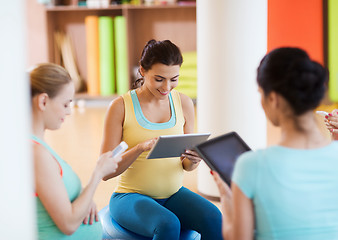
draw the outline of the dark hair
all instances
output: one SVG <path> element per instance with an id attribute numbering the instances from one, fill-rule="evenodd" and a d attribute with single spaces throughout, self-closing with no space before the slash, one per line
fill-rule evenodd
<path id="1" fill-rule="evenodd" d="M 139 62 L 143 69 L 146 71 L 150 70 L 154 64 L 159 63 L 169 66 L 173 65 L 177 65 L 181 66 L 183 59 L 180 49 L 173 43 L 169 40 L 157 41 L 153 39 L 148 41 L 144 48 L 142 52 L 141 57 Z M 143 77 L 138 79 L 134 82 L 133 87 L 136 88 L 144 83 Z"/>
<path id="2" fill-rule="evenodd" d="M 58 65 L 50 63 L 42 63 L 34 67 L 29 73 L 30 81 L 31 95 L 32 99 L 35 95 L 42 93 L 47 93 L 50 98 L 54 98 L 65 84 L 69 83 L 72 81 L 70 76 L 66 69 Z"/>
<path id="3" fill-rule="evenodd" d="M 298 48 L 284 47 L 282 48 L 277 48 L 266 55 L 261 61 L 257 71 L 257 83 L 263 90 L 265 95 L 269 94 L 272 91 L 274 91 L 282 96 L 287 100 L 296 116 L 300 115 L 308 111 L 316 108 L 319 104 L 325 93 L 328 79 L 328 73 L 326 69 L 318 63 L 310 59 L 308 55 L 304 50 Z"/>

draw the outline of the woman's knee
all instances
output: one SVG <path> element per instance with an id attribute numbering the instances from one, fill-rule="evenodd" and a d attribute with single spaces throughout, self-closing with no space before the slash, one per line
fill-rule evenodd
<path id="1" fill-rule="evenodd" d="M 222 218 L 222 214 L 219 209 L 215 206 L 213 206 L 208 209 L 208 213 L 202 218 L 203 223 L 202 224 L 207 226 L 211 226 L 220 225 L 221 227 Z"/>
<path id="2" fill-rule="evenodd" d="M 164 234 L 169 235 L 173 237 L 172 239 L 175 239 L 175 235 L 179 237 L 181 228 L 181 224 L 178 218 L 173 214 L 169 214 L 164 217 L 160 218 L 158 222 L 156 223 L 155 234 Z"/>
<path id="3" fill-rule="evenodd" d="M 222 215 L 218 208 L 216 207 L 214 208 L 209 209 L 208 214 L 203 216 L 200 220 L 199 223 L 200 221 L 199 229 L 196 230 L 201 234 L 203 240 L 204 239 L 209 239 L 218 240 L 223 239 L 222 236 Z"/>

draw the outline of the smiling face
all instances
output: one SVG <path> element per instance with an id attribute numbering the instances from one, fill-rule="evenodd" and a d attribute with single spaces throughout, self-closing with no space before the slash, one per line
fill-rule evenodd
<path id="1" fill-rule="evenodd" d="M 72 82 L 66 84 L 61 88 L 59 92 L 54 98 L 49 98 L 47 94 L 44 102 L 45 106 L 44 116 L 45 124 L 46 129 L 54 130 L 60 128 L 65 119 L 65 117 L 71 113 L 70 103 L 71 103 L 74 96 L 74 85 Z"/>
<path id="2" fill-rule="evenodd" d="M 144 78 L 144 87 L 146 87 L 154 96 L 159 98 L 162 99 L 167 97 L 171 90 L 175 88 L 178 84 L 178 80 L 180 67 L 179 65 L 173 65 L 169 66 L 164 64 L 158 63 L 157 63 L 152 66 L 152 68 L 147 71 L 146 71 L 141 67 L 140 69 L 142 74 Z"/>

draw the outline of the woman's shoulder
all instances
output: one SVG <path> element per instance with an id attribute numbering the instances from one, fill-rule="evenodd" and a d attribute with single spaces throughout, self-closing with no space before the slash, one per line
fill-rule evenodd
<path id="1" fill-rule="evenodd" d="M 248 151 L 244 153 L 239 156 L 238 161 L 247 162 L 252 162 L 256 161 L 262 157 L 268 150 L 269 149 L 257 149 L 259 150 L 252 151 Z"/>
<path id="2" fill-rule="evenodd" d="M 124 122 L 125 114 L 125 104 L 123 96 L 120 96 L 116 98 L 110 103 L 106 112 L 105 120 L 105 124 L 104 131 L 110 132 L 118 126 L 122 126 Z"/>
<path id="3" fill-rule="evenodd" d="M 269 148 L 260 149 L 252 151 L 244 152 L 246 153 L 241 154 L 236 162 L 237 167 L 246 168 L 252 169 L 253 168 L 258 166 L 262 161 L 266 162 L 270 160 L 275 158 L 277 153 L 275 148 L 273 147 L 267 147 Z"/>
<path id="4" fill-rule="evenodd" d="M 276 159 L 287 159 L 294 158 L 311 157 L 316 158 L 319 156 L 336 154 L 338 151 L 338 141 L 334 141 L 330 143 L 330 144 L 320 148 L 312 149 L 302 149 L 290 148 L 278 145 L 271 146 L 266 148 L 247 152 L 243 154 L 239 157 L 238 161 L 243 162 L 247 164 L 264 160 L 265 162 L 270 161 L 277 162 Z"/>
<path id="5" fill-rule="evenodd" d="M 192 99 L 186 95 L 175 90 L 173 90 L 173 93 L 178 95 L 176 96 L 179 96 L 182 106 L 182 108 L 183 110 L 189 108 L 193 108 L 194 106 Z"/>
<path id="6" fill-rule="evenodd" d="M 192 99 L 188 96 L 182 93 L 175 90 L 171 91 L 175 94 L 179 95 L 180 98 L 182 102 L 191 103 L 192 103 Z"/>
<path id="7" fill-rule="evenodd" d="M 111 107 L 114 106 L 112 107 L 118 106 L 125 103 L 124 102 L 125 95 L 121 95 L 117 97 L 110 102 L 109 107 Z"/>
<path id="8" fill-rule="evenodd" d="M 44 146 L 41 144 L 32 143 L 33 145 L 33 155 L 35 163 L 36 164 L 42 165 L 52 159 L 53 159 L 52 153 Z"/>
<path id="9" fill-rule="evenodd" d="M 122 95 L 120 96 L 119 96 L 110 102 L 110 103 L 108 107 L 108 113 L 117 113 L 115 112 L 119 113 L 124 112 L 124 97 L 126 96 Z"/>
<path id="10" fill-rule="evenodd" d="M 42 192 L 46 192 L 42 189 L 50 189 L 50 186 L 56 182 L 59 177 L 63 175 L 63 167 L 67 165 L 64 161 L 60 162 L 53 152 L 44 146 L 40 144 L 33 144 L 33 155 L 34 167 L 36 186 L 36 191 L 40 196 Z"/>

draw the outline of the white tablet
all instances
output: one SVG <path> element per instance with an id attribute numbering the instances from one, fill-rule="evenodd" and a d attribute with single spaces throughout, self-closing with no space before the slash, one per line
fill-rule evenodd
<path id="1" fill-rule="evenodd" d="M 196 145 L 206 141 L 210 135 L 210 133 L 195 133 L 191 134 L 173 135 L 168 135 L 160 136 L 157 140 L 154 146 L 150 151 L 147 157 L 148 159 L 165 158 L 176 157 L 180 157 L 182 153 L 184 153 L 186 149 L 193 149 Z"/>

